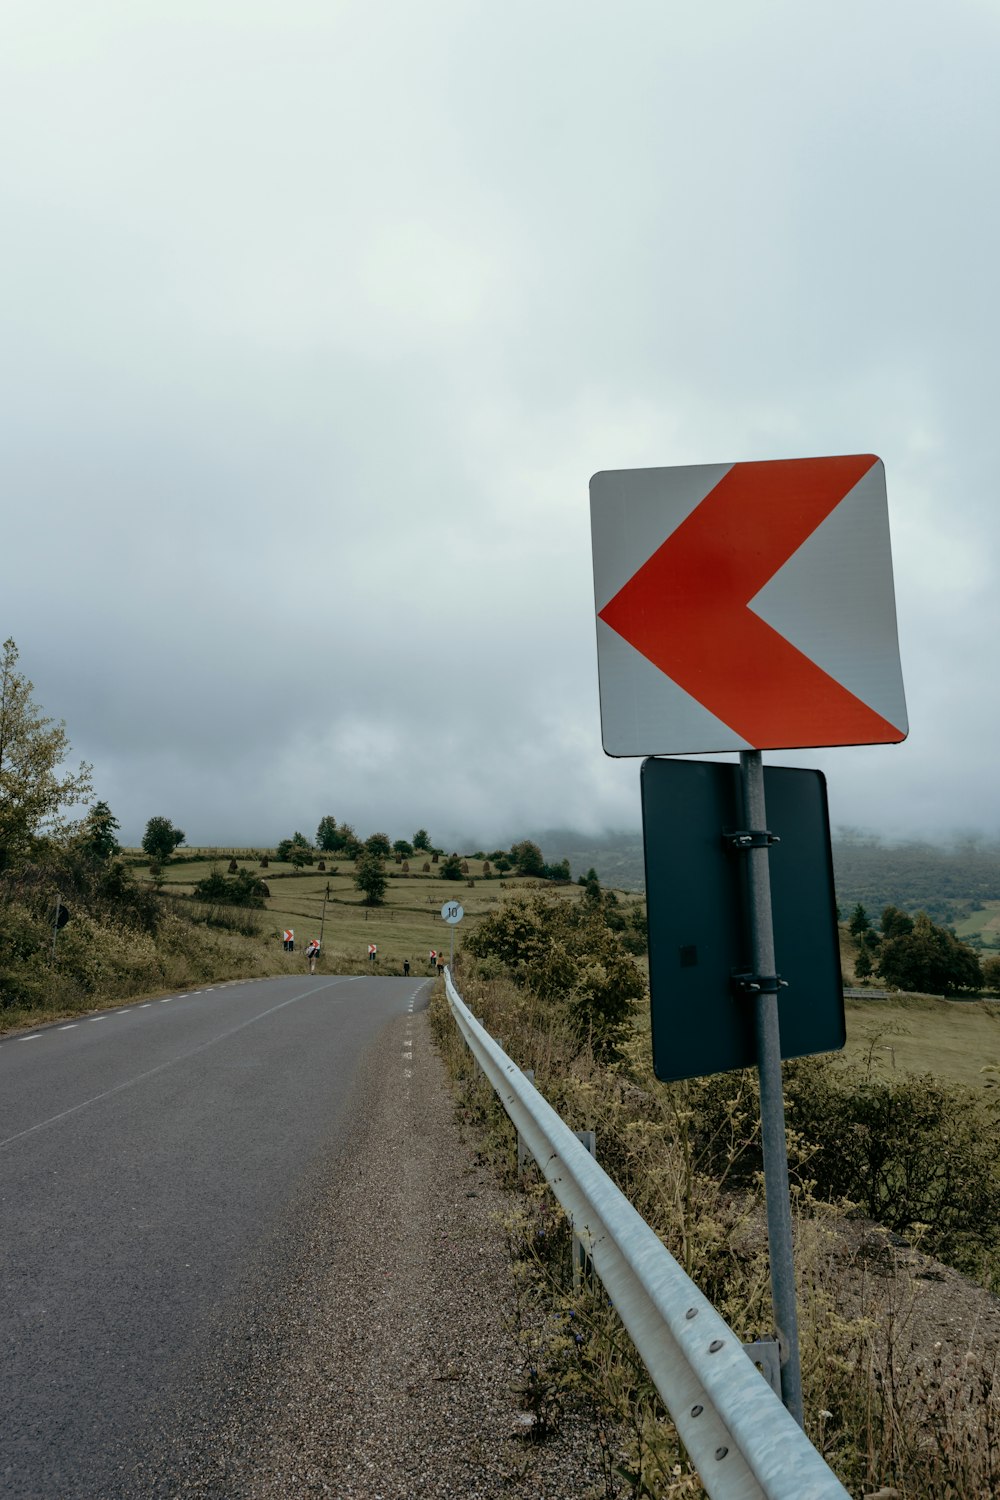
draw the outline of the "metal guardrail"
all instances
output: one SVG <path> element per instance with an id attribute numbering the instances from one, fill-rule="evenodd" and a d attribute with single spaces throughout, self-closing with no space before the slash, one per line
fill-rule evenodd
<path id="1" fill-rule="evenodd" d="M 655 1234 L 546 1101 L 469 1011 L 446 969 L 446 995 L 460 1031 L 565 1212 L 640 1355 L 712 1500 L 849 1500 L 847 1492 L 747 1356 L 740 1341 L 666 1249 Z"/>

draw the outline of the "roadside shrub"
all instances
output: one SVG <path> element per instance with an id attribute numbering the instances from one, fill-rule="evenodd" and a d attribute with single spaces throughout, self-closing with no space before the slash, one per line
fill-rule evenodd
<path id="1" fill-rule="evenodd" d="M 519 898 L 509 902 L 488 917 L 467 937 L 464 950 L 481 960 L 494 957 L 507 969 L 516 984 L 551 1005 L 564 1010 L 579 1037 L 591 1035 L 599 1048 L 610 1051 L 621 1037 L 646 984 L 642 973 L 607 925 L 601 912 L 539 897 Z"/>
<path id="2" fill-rule="evenodd" d="M 819 1058 L 801 1060 L 787 1069 L 786 1106 L 791 1127 L 810 1144 L 808 1170 L 823 1198 L 851 1200 L 867 1215 L 899 1234 L 919 1235 L 921 1247 L 964 1272 L 1000 1284 L 1000 1182 L 996 1160 L 1000 1103 L 993 1094 L 984 1095 L 930 1077 L 866 1078 Z"/>
<path id="3" fill-rule="evenodd" d="M 194 885 L 194 896 L 196 900 L 209 904 L 225 906 L 235 906 L 262 909 L 265 905 L 266 887 L 260 879 L 247 869 L 237 869 L 235 875 L 226 876 L 216 867 L 210 875 Z"/>
<path id="4" fill-rule="evenodd" d="M 44 1003 L 50 976 L 46 971 L 45 957 L 51 948 L 53 927 L 24 903 L 0 903 L 0 1008 L 28 1007 Z"/>

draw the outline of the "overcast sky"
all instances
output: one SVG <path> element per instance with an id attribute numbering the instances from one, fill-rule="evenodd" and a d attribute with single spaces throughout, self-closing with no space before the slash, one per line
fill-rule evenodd
<path id="1" fill-rule="evenodd" d="M 995 0 L 760 0 L 69 0 L 5 0 L 0 10 L 2 636 L 13 635 L 44 710 L 61 720 L 130 843 L 161 813 L 201 844 L 268 843 L 330 815 L 368 831 L 496 842 L 546 827 L 637 827 L 639 761 L 607 759 L 601 750 L 588 489 L 593 471 L 874 451 L 885 461 L 909 739 L 905 744 L 768 756 L 827 771 L 833 822 L 897 834 L 1000 833 L 996 452 L 998 377 L 1000 3 Z"/>

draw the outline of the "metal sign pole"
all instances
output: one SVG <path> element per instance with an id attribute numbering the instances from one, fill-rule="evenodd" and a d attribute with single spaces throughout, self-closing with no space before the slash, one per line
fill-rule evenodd
<path id="1" fill-rule="evenodd" d="M 804 1426 L 787 1154 L 781 1070 L 777 984 L 772 917 L 768 846 L 765 842 L 746 850 L 754 975 L 765 980 L 754 995 L 772 1303 L 780 1352 L 782 1400 L 799 1425 Z M 747 829 L 766 830 L 766 821 L 762 757 L 759 751 L 740 752 L 741 776 Z"/>

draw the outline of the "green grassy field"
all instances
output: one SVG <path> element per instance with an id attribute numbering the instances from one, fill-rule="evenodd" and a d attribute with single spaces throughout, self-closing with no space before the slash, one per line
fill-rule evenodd
<path id="1" fill-rule="evenodd" d="M 976 937 L 980 938 L 986 951 L 1000 950 L 1000 901 L 984 901 L 980 909 L 972 913 L 967 917 L 955 923 L 955 931 L 958 937 L 964 941 Z"/>
<path id="2" fill-rule="evenodd" d="M 163 869 L 163 891 L 187 894 L 216 867 L 226 874 L 230 858 L 265 881 L 270 893 L 263 916 L 265 931 L 281 950 L 283 928 L 294 930 L 297 962 L 310 938 L 322 936 L 321 970 L 330 972 L 368 962 L 368 944 L 377 944 L 379 971 L 401 973 L 404 959 L 409 959 L 413 973 L 427 972 L 430 948 L 450 954 L 453 929 L 440 915 L 445 902 L 460 901 L 466 915 L 454 931 L 456 949 L 470 928 L 509 897 L 542 889 L 568 900 L 579 900 L 580 886 L 561 886 L 510 875 L 483 878 L 481 861 L 469 860 L 469 876 L 458 881 L 441 879 L 435 864 L 424 874 L 420 855 L 409 861 L 409 874 L 389 860 L 386 867 L 388 885 L 383 906 L 367 908 L 353 881 L 353 862 L 327 859 L 325 871 L 272 861 L 262 870 L 258 858 L 241 857 L 246 851 L 191 851 L 171 860 Z M 137 863 L 133 871 L 140 880 L 149 879 L 149 867 Z"/>
<path id="3" fill-rule="evenodd" d="M 915 997 L 899 997 L 883 1001 L 846 1001 L 847 1031 L 846 1057 L 854 1063 L 882 1076 L 895 1071 L 934 1075 L 977 1087 L 1000 1085 L 1000 1003 L 993 1001 L 952 1001 Z"/>
<path id="4" fill-rule="evenodd" d="M 421 855 L 409 860 L 409 874 L 389 860 L 385 905 L 367 908 L 353 882 L 353 862 L 328 858 L 326 870 L 271 862 L 265 870 L 246 850 L 186 850 L 163 868 L 164 891 L 186 894 L 216 866 L 226 873 L 230 858 L 267 882 L 270 892 L 262 918 L 265 940 L 273 943 L 280 962 L 294 968 L 305 965 L 304 946 L 322 931 L 323 953 L 320 968 L 327 972 L 365 968 L 369 942 L 377 945 L 379 971 L 401 973 L 404 959 L 409 959 L 413 973 L 427 973 L 430 948 L 450 954 L 453 930 L 440 915 L 444 902 L 459 900 L 467 914 L 454 932 L 456 949 L 467 932 L 506 899 L 539 890 L 573 901 L 580 897 L 580 886 L 559 886 L 514 876 L 483 878 L 481 861 L 469 860 L 469 876 L 461 881 L 441 880 L 436 864 L 424 873 Z M 1000 1083 L 1000 1005 L 996 1002 L 956 1002 L 899 996 L 889 1000 L 847 1001 L 847 1059 L 881 1074 L 896 1071 L 934 1074 L 979 1087 Z M 281 932 L 288 926 L 295 931 L 296 954 L 284 957 Z M 853 941 L 844 934 L 843 953 L 845 977 L 850 978 Z M 135 864 L 137 878 L 149 879 L 148 865 Z M 991 914 L 1000 925 L 999 902 Z"/>

